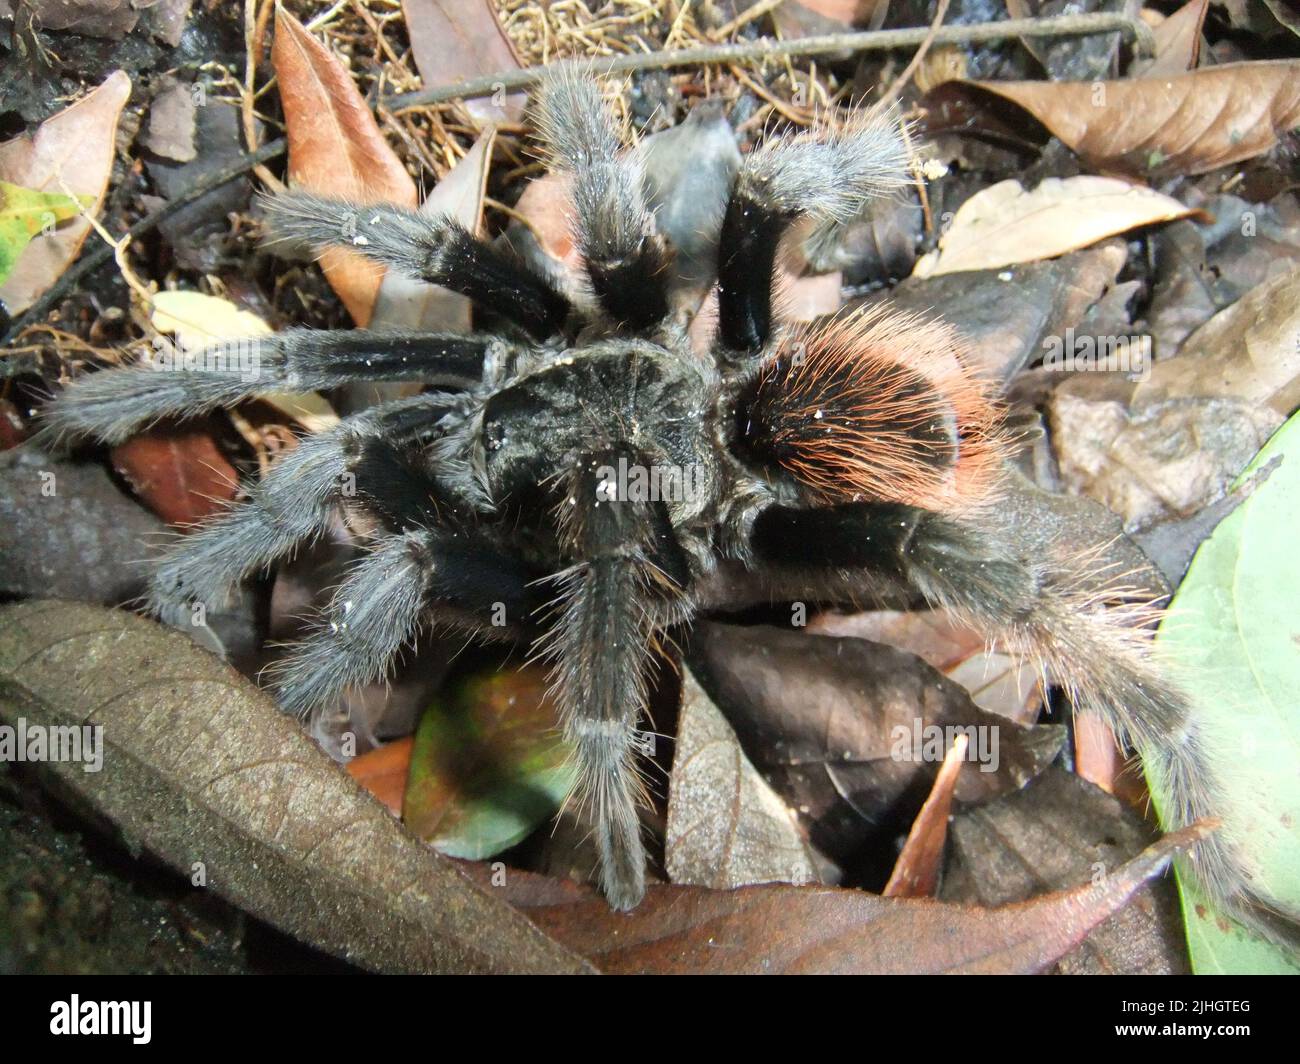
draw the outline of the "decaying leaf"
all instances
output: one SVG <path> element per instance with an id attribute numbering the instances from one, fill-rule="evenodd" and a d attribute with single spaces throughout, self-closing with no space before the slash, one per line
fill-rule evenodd
<path id="1" fill-rule="evenodd" d="M 939 241 L 939 248 L 918 260 L 912 275 L 922 278 L 952 272 L 989 269 L 1054 257 L 1138 227 L 1178 219 L 1193 213 L 1176 200 L 1155 191 L 1117 179 L 1082 175 L 1069 178 L 1048 178 L 1032 191 L 1025 190 L 1017 180 L 1007 180 L 989 187 L 971 197 L 959 209 Z"/>
<path id="2" fill-rule="evenodd" d="M 748 758 L 800 817 L 815 847 L 832 859 L 883 860 L 885 874 L 892 865 L 891 844 L 898 829 L 906 830 L 931 788 L 933 776 L 956 729 L 974 725 L 983 745 L 972 747 L 955 789 L 959 801 L 977 801 L 1025 783 L 1054 759 L 1064 739 L 1064 729 L 1054 726 L 1021 727 L 976 708 L 965 691 L 910 653 L 862 639 L 832 637 L 776 628 L 695 622 L 688 657 L 692 672 L 732 725 Z"/>
<path id="3" fill-rule="evenodd" d="M 955 740 L 945 756 L 930 793 L 911 829 L 889 879 L 882 893 L 885 897 L 931 897 L 938 884 L 955 784 L 966 757 L 969 737 L 961 733 Z"/>
<path id="4" fill-rule="evenodd" d="M 1053 766 L 1022 790 L 956 814 L 950 825 L 950 851 L 940 895 L 941 900 L 990 907 L 1025 901 L 1047 889 L 1061 889 L 1075 883 L 1108 875 L 1150 845 L 1156 833 L 1140 814 L 1061 766 Z M 1126 907 L 1097 927 L 1079 946 L 1061 958 L 1055 970 L 1066 973 L 1182 974 L 1187 971 L 1186 946 L 1172 882 L 1165 881 L 1147 883 Z"/>
<path id="5" fill-rule="evenodd" d="M 1192 397 L 1130 405 L 1126 397 L 1110 398 L 1088 378 L 1057 390 L 1049 402 L 1051 430 L 1062 483 L 1071 491 L 1088 495 L 1122 518 L 1127 530 L 1145 529 L 1162 520 L 1187 517 L 1224 494 L 1230 481 L 1241 471 L 1281 421 L 1273 411 L 1235 397 Z"/>
<path id="6" fill-rule="evenodd" d="M 410 770 L 410 764 L 414 743 L 414 736 L 408 736 L 393 741 L 352 759 L 347 765 L 348 773 L 395 816 L 400 817 L 403 798 Z"/>
<path id="7" fill-rule="evenodd" d="M 687 670 L 683 672 L 681 705 L 670 785 L 665 850 L 666 869 L 673 883 L 723 888 L 773 882 L 801 884 L 818 881 L 817 862 L 787 806 L 769 786 L 746 757 L 726 719 Z"/>
<path id="8" fill-rule="evenodd" d="M 558 810 L 575 779 L 568 748 L 558 734 L 555 707 L 547 695 L 547 671 L 537 666 L 514 671 L 503 671 L 468 681 L 449 695 L 439 695 L 421 717 L 411 758 L 411 772 L 403 801 L 403 821 L 412 832 L 449 856 L 479 859 L 490 857 L 519 842 Z"/>
<path id="9" fill-rule="evenodd" d="M 1155 177 L 1202 173 L 1260 155 L 1275 146 L 1280 135 L 1300 126 L 1300 60 L 1268 60 L 1206 67 L 1180 75 L 1099 82 L 1008 82 L 984 81 L 964 83 L 1005 98 L 1025 109 L 1093 168 Z"/>
<path id="10" fill-rule="evenodd" d="M 52 234 L 57 223 L 76 217 L 82 209 L 93 204 L 93 197 L 74 198 L 58 193 L 40 192 L 0 181 L 0 285 L 4 282 L 15 266 L 22 251 L 34 237 L 40 234 Z"/>
<path id="11" fill-rule="evenodd" d="M 117 122 L 132 89 L 130 77 L 120 69 L 109 76 L 99 87 L 43 123 L 32 136 L 21 136 L 0 144 L 0 180 L 30 189 L 88 198 L 87 214 L 97 215 L 111 174 Z M 27 309 L 63 272 L 78 253 L 92 226 L 82 217 L 27 245 L 13 270 L 0 287 L 0 301 L 13 313 Z"/>
<path id="12" fill-rule="evenodd" d="M 139 596 L 145 589 L 150 545 L 159 542 L 166 526 L 121 490 L 101 465 L 56 458 L 29 446 L 0 452 L 0 594 L 7 596 L 53 596 L 118 605 Z"/>
<path id="13" fill-rule="evenodd" d="M 1162 872 L 1173 853 L 1204 835 L 1207 829 L 1194 827 L 1164 838 L 1107 877 L 1076 888 L 993 909 L 977 909 L 920 899 L 884 898 L 856 890 L 772 885 L 717 891 L 691 886 L 650 885 L 644 902 L 630 913 L 611 913 L 606 902 L 590 889 L 522 872 L 508 872 L 500 893 L 546 932 L 608 973 L 897 974 L 941 973 L 954 974 L 1030 973 L 1045 970 L 1086 937 L 1100 922 L 1121 909 L 1146 880 Z M 481 865 L 473 869 L 480 882 L 488 878 Z"/>
<path id="14" fill-rule="evenodd" d="M 317 947 L 367 968 L 386 971 L 582 971 L 587 965 L 547 937 L 497 895 L 476 888 L 455 866 L 413 838 L 310 741 L 302 729 L 234 671 L 172 631 L 130 614 L 49 600 L 0 607 L 0 722 L 13 726 L 19 717 L 40 727 L 102 726 L 102 767 L 94 773 L 72 759 L 47 765 L 56 782 L 113 824 L 131 848 L 150 851 L 189 879 L 201 871 L 208 886 L 235 904 Z"/>
<path id="15" fill-rule="evenodd" d="M 225 509 L 237 495 L 239 475 L 217 447 L 209 428 L 188 424 L 183 427 L 150 429 L 113 448 L 109 455 L 113 468 L 129 485 L 134 495 L 172 527 L 186 529 Z"/>
<path id="16" fill-rule="evenodd" d="M 1209 396 L 1234 397 L 1285 418 L 1300 405 L 1300 314 L 1300 268 L 1294 268 L 1258 286 L 1204 324 L 1184 341 L 1177 358 L 1157 362 L 1148 380 L 1139 383 L 1132 399 L 1136 403 Z"/>
<path id="17" fill-rule="evenodd" d="M 272 62 L 277 76 L 286 120 L 290 179 L 297 187 L 324 195 L 359 203 L 387 203 L 414 208 L 418 199 L 415 184 L 383 137 L 370 110 L 346 68 L 285 9 L 277 7 Z M 384 270 L 351 252 L 331 247 L 321 257 L 321 269 L 359 327 L 369 323 Z"/>

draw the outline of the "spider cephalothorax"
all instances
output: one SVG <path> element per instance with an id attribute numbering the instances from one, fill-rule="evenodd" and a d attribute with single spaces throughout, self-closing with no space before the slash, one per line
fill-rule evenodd
<path id="1" fill-rule="evenodd" d="M 367 554 L 336 592 L 328 614 L 278 675 L 281 704 L 303 714 L 332 704 L 346 686 L 379 678 L 424 624 L 452 622 L 498 637 L 500 619 L 552 661 L 554 690 L 601 855 L 602 888 L 615 907 L 633 907 L 645 891 L 634 730 L 645 702 L 648 646 L 701 609 L 740 605 L 719 574 L 739 571 L 767 597 L 854 602 L 897 588 L 958 612 L 996 637 L 1039 658 L 1051 676 L 1143 753 L 1176 797 L 1167 819 L 1180 825 L 1214 810 L 1214 770 L 1179 697 L 1148 666 L 1142 634 L 1092 606 L 1072 574 L 1034 556 L 996 516 L 1002 446 L 997 406 L 968 365 L 951 327 L 886 312 L 841 318 L 810 330 L 787 330 L 772 320 L 773 267 L 780 239 L 796 218 L 845 219 L 906 177 L 904 141 L 889 122 L 851 122 L 838 131 L 768 143 L 743 160 L 718 227 L 718 330 L 709 354 L 696 354 L 673 311 L 671 248 L 656 232 L 637 152 L 626 150 L 592 80 L 565 77 L 541 92 L 540 124 L 558 166 L 572 173 L 575 230 L 590 288 L 573 301 L 497 247 L 449 222 L 386 206 L 357 206 L 294 193 L 267 202 L 273 232 L 320 249 L 343 244 L 388 266 L 464 293 L 503 323 L 498 334 L 447 335 L 290 331 L 259 342 L 258 375 L 187 365 L 182 373 L 137 367 L 94 374 L 72 385 L 47 411 L 49 431 L 119 442 L 158 418 L 191 416 L 266 391 L 329 388 L 359 379 L 421 381 L 429 390 L 352 415 L 329 431 L 306 437 L 231 511 L 177 542 L 155 570 L 151 595 L 156 610 L 222 600 L 236 583 L 280 561 L 322 530 L 338 507 L 357 511 L 379 529 Z M 1228 840 L 1209 840 L 1195 858 L 1209 888 L 1280 937 L 1286 922 L 1259 904 Z"/>

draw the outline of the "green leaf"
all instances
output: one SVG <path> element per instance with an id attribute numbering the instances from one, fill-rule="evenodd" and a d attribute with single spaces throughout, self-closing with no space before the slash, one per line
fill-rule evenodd
<path id="1" fill-rule="evenodd" d="M 445 854 L 479 861 L 517 844 L 558 810 L 574 779 L 568 749 L 558 736 L 554 706 L 546 696 L 546 671 L 531 667 L 473 678 L 428 706 L 417 729 L 403 806 L 403 819 L 409 828 Z"/>
<path id="2" fill-rule="evenodd" d="M 1300 415 L 1291 418 L 1272 438 L 1242 475 L 1242 481 L 1279 455 L 1282 459 L 1269 476 L 1201 545 L 1160 629 L 1157 643 L 1191 694 L 1198 725 L 1217 757 L 1217 770 L 1226 795 L 1222 830 L 1230 833 L 1260 872 L 1256 881 L 1263 894 L 1300 909 L 1300 668 L 1300 568 L 1296 564 L 1296 534 L 1300 527 Z M 1193 968 L 1197 973 L 1298 973 L 1300 962 L 1250 934 L 1213 908 L 1198 892 L 1190 876 L 1179 874 Z M 1164 800 L 1157 782 L 1148 777 L 1158 809 Z"/>
<path id="3" fill-rule="evenodd" d="M 50 232 L 57 223 L 77 216 L 83 208 L 95 203 L 93 196 L 72 197 L 57 193 L 42 192 L 0 181 L 0 283 L 4 282 L 12 271 L 21 253 L 33 237 L 43 232 Z"/>

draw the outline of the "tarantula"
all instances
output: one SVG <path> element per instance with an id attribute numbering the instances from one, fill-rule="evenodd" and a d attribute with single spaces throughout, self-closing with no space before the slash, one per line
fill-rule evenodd
<path id="1" fill-rule="evenodd" d="M 340 506 L 381 529 L 277 680 L 283 707 L 304 714 L 332 703 L 346 686 L 377 680 L 426 623 L 451 622 L 491 635 L 533 637 L 552 665 L 553 689 L 600 854 L 601 887 L 614 908 L 633 908 L 646 890 L 635 729 L 645 704 L 649 650 L 667 629 L 735 601 L 722 574 L 739 575 L 768 600 L 858 601 L 902 590 L 962 615 L 1005 643 L 1037 657 L 1049 675 L 1141 752 L 1175 797 L 1165 823 L 1179 826 L 1215 811 L 1214 767 L 1180 696 L 1149 664 L 1142 631 L 1096 605 L 1074 573 L 1035 557 L 997 512 L 1005 439 L 996 401 L 971 368 L 958 334 L 940 322 L 886 312 L 841 316 L 815 328 L 787 329 L 773 315 L 774 268 L 782 235 L 798 220 L 843 221 L 907 178 L 906 140 L 891 120 L 853 120 L 836 130 L 770 141 L 743 158 L 718 227 L 716 335 L 706 356 L 693 351 L 670 287 L 672 250 L 655 228 L 638 153 L 628 150 L 592 79 L 567 76 L 542 87 L 539 125 L 557 166 L 571 174 L 576 236 L 589 286 L 576 296 L 453 222 L 387 206 L 364 206 L 291 193 L 267 201 L 271 230 L 320 251 L 342 245 L 386 266 L 464 294 L 501 324 L 490 336 L 293 330 L 262 340 L 256 376 L 217 366 L 167 373 L 137 365 L 81 378 L 47 408 L 48 431 L 120 442 L 158 418 L 194 416 L 265 391 L 327 389 L 353 381 L 421 381 L 424 393 L 375 406 L 299 443 L 237 506 L 171 546 L 151 578 L 151 606 L 160 613 L 193 602 L 219 604 L 238 582 L 273 565 L 319 534 Z M 1256 896 L 1229 838 L 1202 843 L 1193 863 L 1214 894 L 1278 937 L 1290 936 L 1288 921 Z M 669 492 L 627 492 L 611 470 L 664 472 Z"/>

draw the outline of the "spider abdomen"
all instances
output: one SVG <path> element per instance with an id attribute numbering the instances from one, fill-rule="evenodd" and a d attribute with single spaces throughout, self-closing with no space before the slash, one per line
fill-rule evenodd
<path id="1" fill-rule="evenodd" d="M 956 334 L 944 324 L 878 311 L 839 318 L 796 336 L 765 361 L 737 406 L 737 446 L 748 459 L 767 469 L 779 469 L 819 502 L 883 501 L 938 508 L 960 508 L 980 500 L 990 489 L 999 455 L 998 409 L 966 365 Z"/>

